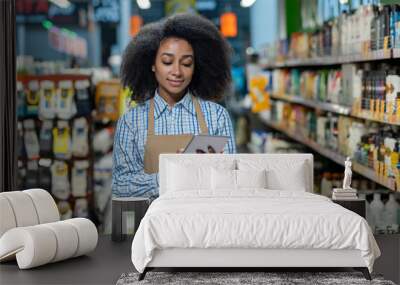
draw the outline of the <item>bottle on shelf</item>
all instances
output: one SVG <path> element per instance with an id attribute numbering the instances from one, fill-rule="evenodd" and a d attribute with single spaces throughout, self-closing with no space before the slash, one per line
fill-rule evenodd
<path id="1" fill-rule="evenodd" d="M 384 206 L 383 202 L 381 200 L 380 193 L 374 193 L 373 198 L 370 205 L 371 213 L 371 221 L 370 225 L 373 232 L 376 233 L 385 228 L 381 213 L 383 212 Z"/>
<path id="2" fill-rule="evenodd" d="M 390 193 L 388 202 L 385 204 L 384 209 L 384 218 L 388 233 L 389 232 L 397 232 L 399 226 L 397 220 L 397 213 L 399 206 L 396 200 L 395 199 L 395 195 L 392 193 Z"/>
<path id="3" fill-rule="evenodd" d="M 323 177 L 321 181 L 321 195 L 328 197 L 329 197 L 332 195 L 332 191 L 333 187 L 331 179 L 332 179 L 331 173 L 329 172 L 324 172 L 323 175 Z"/>

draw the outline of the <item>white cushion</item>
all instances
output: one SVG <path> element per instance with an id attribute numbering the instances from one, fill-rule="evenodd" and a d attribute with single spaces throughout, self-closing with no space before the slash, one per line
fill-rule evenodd
<path id="1" fill-rule="evenodd" d="M 168 173 L 167 188 L 171 191 L 181 191 L 197 189 L 204 190 L 211 190 L 211 172 L 212 168 L 219 169 L 234 169 L 235 165 L 235 161 L 226 161 L 222 160 L 218 162 L 213 165 L 204 165 L 194 160 L 184 160 L 177 162 L 168 162 Z M 199 154 L 200 157 L 203 154 Z"/>
<path id="2" fill-rule="evenodd" d="M 17 227 L 6 232 L 0 239 L 0 262 L 4 259 L 7 260 L 16 256 L 17 262 L 20 269 L 26 269 L 42 265 L 51 262 L 55 255 L 57 250 L 57 241 L 53 232 L 48 228 L 41 225 L 35 225 L 37 226 L 21 227 Z"/>
<path id="3" fill-rule="evenodd" d="M 239 170 L 253 170 L 266 169 L 267 177 L 267 188 L 277 190 L 300 191 L 306 191 L 309 183 L 307 174 L 306 169 L 306 162 L 302 159 L 298 159 L 286 160 L 281 159 L 269 160 L 269 161 L 261 159 L 238 159 L 237 162 Z"/>
<path id="4" fill-rule="evenodd" d="M 33 202 L 39 219 L 39 224 L 55 222 L 60 220 L 60 215 L 56 204 L 54 200 L 48 191 L 41 189 L 30 189 L 22 191 L 22 192 L 29 195 Z"/>
<path id="5" fill-rule="evenodd" d="M 212 168 L 211 171 L 211 189 L 214 190 L 224 189 L 227 190 L 235 190 L 237 185 L 236 180 L 236 172 L 235 170 L 225 169 L 220 169 Z"/>
<path id="6" fill-rule="evenodd" d="M 30 190 L 4 192 L 0 193 L 0 237 L 8 230 L 15 227 L 27 226 L 58 221 L 60 218 L 58 209 L 50 193 L 42 189 L 28 189 Z"/>
<path id="7" fill-rule="evenodd" d="M 54 257 L 50 262 L 55 262 L 69 258 L 75 255 L 76 251 L 77 253 L 79 239 L 78 234 L 76 230 L 72 228 L 70 224 L 63 222 L 57 222 L 53 223 L 42 224 L 43 226 L 48 228 L 52 231 L 56 238 L 57 244 L 57 248 L 56 253 Z"/>
<path id="8" fill-rule="evenodd" d="M 85 218 L 72 218 L 74 219 L 65 220 L 65 222 L 73 226 L 78 234 L 78 247 L 73 257 L 76 257 L 87 253 L 92 251 L 96 248 L 98 240 L 98 234 L 96 226 L 89 220 Z"/>
<path id="9" fill-rule="evenodd" d="M 307 183 L 305 174 L 305 170 L 303 164 L 293 165 L 292 171 L 290 172 L 290 176 L 285 174 L 285 173 L 278 169 L 273 169 L 268 171 L 267 174 L 268 188 L 281 190 L 298 191 L 306 191 L 306 187 Z"/>
<path id="10" fill-rule="evenodd" d="M 33 202 L 29 195 L 20 191 L 13 191 L 9 192 L 4 192 L 0 193 L 0 195 L 7 199 L 10 204 L 14 214 L 16 222 L 17 227 L 29 226 L 38 224 L 39 222 L 38 216 Z"/>
<path id="11" fill-rule="evenodd" d="M 0 196 L 0 237 L 6 232 L 11 229 L 16 227 L 16 220 L 10 203 L 6 197 L 1 195 Z"/>
<path id="12" fill-rule="evenodd" d="M 266 188 L 267 186 L 267 177 L 266 175 L 267 173 L 265 169 L 257 170 L 239 170 L 241 169 L 237 170 L 236 171 L 237 188 Z"/>
<path id="13" fill-rule="evenodd" d="M 230 170 L 218 169 L 212 168 L 211 173 L 212 181 L 211 185 L 212 190 L 238 190 L 244 188 L 266 188 L 266 170 Z"/>
<path id="14" fill-rule="evenodd" d="M 210 187 L 210 170 L 206 167 L 188 167 L 174 163 L 171 163 L 169 167 L 168 188 L 174 191 L 182 191 L 192 189 L 206 189 Z"/>
<path id="15" fill-rule="evenodd" d="M 98 239 L 97 230 L 95 226 L 90 220 L 82 218 L 77 218 L 64 221 L 59 221 L 54 223 L 44 224 L 26 227 L 20 227 L 14 228 L 6 232 L 0 239 L 0 261 L 8 260 L 16 256 L 17 262 L 20 269 L 26 269 L 36 267 L 44 264 L 82 255 L 91 251 L 96 247 Z"/>

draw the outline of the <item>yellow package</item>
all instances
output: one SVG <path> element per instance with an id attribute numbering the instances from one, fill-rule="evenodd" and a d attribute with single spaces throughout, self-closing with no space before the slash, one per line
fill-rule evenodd
<path id="1" fill-rule="evenodd" d="M 271 105 L 270 102 L 270 98 L 269 94 L 266 90 L 266 88 L 268 84 L 268 80 L 265 76 L 259 75 L 261 76 L 254 76 L 250 81 L 250 91 L 249 95 L 251 98 L 253 102 L 252 108 L 252 112 L 257 113 L 265 110 L 269 110 Z"/>
<path id="2" fill-rule="evenodd" d="M 119 117 L 120 113 L 120 98 L 122 86 L 118 80 L 109 80 L 107 81 L 102 81 L 97 84 L 96 89 L 95 99 L 96 107 L 96 119 L 101 120 L 106 120 L 117 121 Z"/>

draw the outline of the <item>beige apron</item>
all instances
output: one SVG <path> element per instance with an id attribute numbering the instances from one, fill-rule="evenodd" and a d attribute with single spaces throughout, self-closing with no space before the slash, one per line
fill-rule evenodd
<path id="1" fill-rule="evenodd" d="M 176 153 L 180 148 L 185 148 L 194 135 L 193 134 L 171 135 L 155 135 L 154 116 L 154 100 L 153 97 L 150 101 L 150 107 L 148 115 L 148 123 L 147 140 L 145 148 L 144 159 L 144 172 L 150 174 L 158 172 L 159 164 L 159 155 L 162 153 Z M 208 129 L 198 101 L 193 95 L 192 100 L 194 105 L 200 129 L 201 134 L 208 134 Z"/>

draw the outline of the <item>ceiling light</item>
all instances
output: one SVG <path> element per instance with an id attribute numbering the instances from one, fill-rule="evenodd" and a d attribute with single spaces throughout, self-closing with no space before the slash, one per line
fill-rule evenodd
<path id="1" fill-rule="evenodd" d="M 69 8 L 71 4 L 69 0 L 50 0 L 48 1 L 60 7 L 61 8 L 65 9 Z"/>
<path id="2" fill-rule="evenodd" d="M 256 1 L 257 0 L 241 0 L 240 4 L 241 6 L 242 7 L 247 8 L 253 5 Z"/>
<path id="3" fill-rule="evenodd" d="M 151 5 L 150 0 L 136 0 L 137 4 L 138 5 L 140 9 L 147 9 L 151 8 Z"/>

